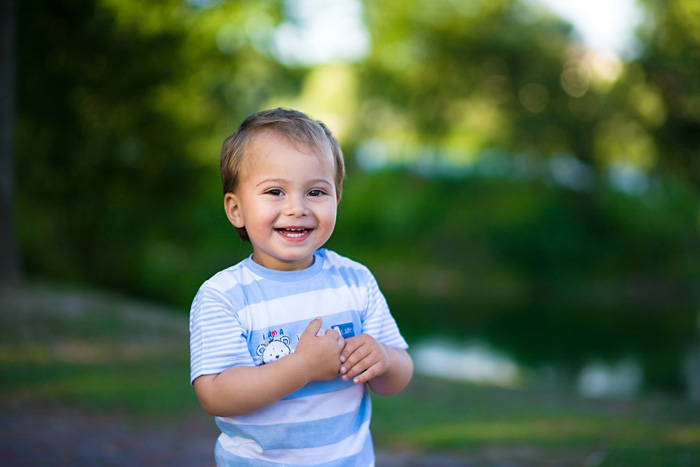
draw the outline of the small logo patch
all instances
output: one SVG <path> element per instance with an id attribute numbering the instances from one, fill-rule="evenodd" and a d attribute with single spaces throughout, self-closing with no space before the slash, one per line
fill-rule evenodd
<path id="1" fill-rule="evenodd" d="M 353 337 L 355 336 L 353 323 L 351 321 L 350 323 L 346 323 L 338 325 L 333 326 L 332 329 L 334 329 L 339 332 L 342 337 L 345 338 Z"/>

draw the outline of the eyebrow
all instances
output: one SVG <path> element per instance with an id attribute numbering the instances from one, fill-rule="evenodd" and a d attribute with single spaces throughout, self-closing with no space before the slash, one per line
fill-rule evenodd
<path id="1" fill-rule="evenodd" d="M 290 181 L 282 178 L 268 178 L 270 179 L 265 179 L 256 184 L 256 187 L 269 183 L 285 183 Z M 317 184 L 321 183 L 331 185 L 329 186 L 334 186 L 333 181 L 323 178 L 314 179 L 309 181 L 312 184 Z"/>

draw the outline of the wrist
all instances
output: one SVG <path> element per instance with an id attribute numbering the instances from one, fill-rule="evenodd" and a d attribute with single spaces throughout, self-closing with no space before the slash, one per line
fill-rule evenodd
<path id="1" fill-rule="evenodd" d="M 291 360 L 292 366 L 292 371 L 295 376 L 299 377 L 303 386 L 314 380 L 311 367 L 308 363 L 308 361 L 303 355 L 296 353 L 291 353 L 284 358 Z"/>

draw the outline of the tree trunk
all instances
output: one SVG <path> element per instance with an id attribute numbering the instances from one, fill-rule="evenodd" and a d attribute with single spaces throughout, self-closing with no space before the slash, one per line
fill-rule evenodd
<path id="1" fill-rule="evenodd" d="M 15 90 L 14 81 L 15 76 L 14 17 L 14 0 L 0 0 L 0 285 L 20 282 L 21 276 L 18 251 L 14 232 L 13 211 L 14 187 L 13 147 L 14 97 Z"/>

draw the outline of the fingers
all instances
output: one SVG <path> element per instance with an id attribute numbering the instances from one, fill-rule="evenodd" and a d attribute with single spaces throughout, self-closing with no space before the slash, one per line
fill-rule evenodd
<path id="1" fill-rule="evenodd" d="M 377 364 L 369 367 L 369 368 L 353 378 L 353 384 L 359 384 L 368 382 L 374 378 L 383 373 L 379 369 L 381 365 Z M 344 380 L 348 380 L 353 376 L 348 375 L 344 375 Z"/>
<path id="2" fill-rule="evenodd" d="M 333 329 L 325 330 L 324 337 L 331 339 L 333 339 L 336 344 L 338 352 L 341 352 L 344 348 L 346 344 L 343 338 L 340 333 Z"/>
<path id="3" fill-rule="evenodd" d="M 356 352 L 347 362 L 341 364 L 340 372 L 344 377 L 343 379 L 347 380 L 368 370 L 375 362 L 371 357 L 371 355 L 360 359 Z"/>
<path id="4" fill-rule="evenodd" d="M 346 340 L 346 345 L 341 355 L 341 366 L 340 371 L 342 379 L 346 381 L 352 379 L 356 384 L 366 382 L 384 373 L 387 367 L 387 357 L 380 344 L 375 340 L 369 336 L 363 334 Z"/>
<path id="5" fill-rule="evenodd" d="M 352 354 L 361 346 L 362 342 L 359 335 L 354 337 L 351 337 L 345 340 L 345 347 L 340 357 L 341 362 L 345 363 Z"/>
<path id="6" fill-rule="evenodd" d="M 326 330 L 322 330 L 323 318 L 319 316 L 310 322 L 302 334 L 301 339 L 307 340 L 312 337 L 318 337 L 330 340 L 334 343 L 338 353 L 341 352 L 345 346 L 345 342 L 344 340 L 338 331 L 332 329 Z"/>
<path id="7" fill-rule="evenodd" d="M 307 326 L 303 334 L 309 334 L 312 336 L 316 336 L 319 331 L 321 328 L 323 322 L 323 318 L 319 316 L 310 322 Z"/>
<path id="8" fill-rule="evenodd" d="M 320 316 L 308 323 L 300 338 L 294 353 L 299 361 L 303 362 L 305 369 L 305 373 L 310 381 L 318 380 L 318 381 L 331 379 L 338 376 L 340 364 L 339 359 L 341 353 L 345 345 L 345 342 L 341 335 L 335 330 L 327 330 L 321 331 L 323 320 Z"/>

